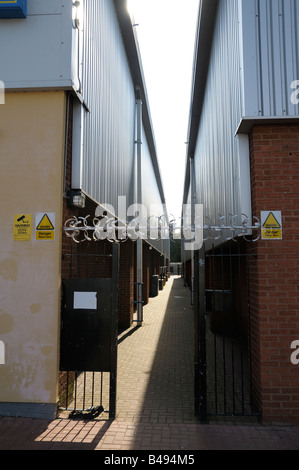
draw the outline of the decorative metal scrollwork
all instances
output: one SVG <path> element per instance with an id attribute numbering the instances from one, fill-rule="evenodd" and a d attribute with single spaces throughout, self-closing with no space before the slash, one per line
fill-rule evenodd
<path id="1" fill-rule="evenodd" d="M 159 240 L 173 237 L 175 232 L 180 232 L 185 239 L 189 238 L 184 235 L 188 229 L 189 234 L 197 231 L 202 231 L 203 235 L 203 242 L 220 240 L 227 241 L 231 240 L 235 242 L 241 237 L 248 242 L 255 242 L 259 240 L 261 235 L 260 231 L 261 225 L 260 221 L 257 217 L 253 217 L 252 224 L 246 214 L 242 214 L 242 221 L 238 223 L 239 216 L 230 214 L 229 216 L 230 220 L 227 222 L 227 217 L 220 215 L 216 224 L 212 224 L 210 216 L 205 217 L 206 223 L 202 224 L 195 220 L 195 225 L 192 230 L 191 226 L 186 227 L 182 224 L 176 225 L 176 220 L 173 216 L 170 222 L 166 224 L 164 216 L 157 217 L 157 224 L 151 225 L 151 220 L 152 216 L 147 219 L 147 226 L 143 226 L 139 224 L 132 226 L 129 222 L 106 216 L 98 217 L 94 217 L 91 221 L 91 216 L 79 217 L 74 216 L 66 221 L 64 225 L 64 231 L 67 237 L 72 239 L 76 243 L 106 240 L 112 243 L 121 243 L 125 242 L 129 239 L 135 241 L 139 238 L 147 239 L 146 238 Z"/>
<path id="2" fill-rule="evenodd" d="M 255 215 L 253 218 L 253 224 L 251 224 L 247 215 L 242 213 L 242 217 L 243 219 L 241 223 L 238 223 L 238 215 L 229 214 L 230 219 L 231 217 L 230 223 L 226 223 L 226 217 L 219 214 L 218 224 L 212 224 L 211 222 L 203 226 L 203 230 L 209 235 L 203 241 L 216 241 L 222 239 L 222 238 L 227 241 L 232 241 L 237 242 L 237 239 L 241 237 L 248 242 L 255 242 L 259 240 L 261 235 L 260 232 L 261 224 L 259 219 Z M 210 216 L 205 217 L 210 221 Z M 250 232 L 251 238 L 248 238 Z"/>

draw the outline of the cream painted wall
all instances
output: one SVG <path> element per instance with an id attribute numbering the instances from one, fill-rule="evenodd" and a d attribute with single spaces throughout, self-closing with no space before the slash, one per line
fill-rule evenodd
<path id="1" fill-rule="evenodd" d="M 56 403 L 59 337 L 61 239 L 62 229 L 63 173 L 65 126 L 65 92 L 37 93 L 6 93 L 4 105 L 0 105 L 0 195 L 1 210 L 0 225 L 0 342 L 5 349 L 0 362 L 0 402 L 31 403 Z M 35 241 L 35 214 L 48 212 L 55 213 L 55 241 Z M 31 241 L 13 241 L 14 214 L 31 214 L 33 224 Z"/>

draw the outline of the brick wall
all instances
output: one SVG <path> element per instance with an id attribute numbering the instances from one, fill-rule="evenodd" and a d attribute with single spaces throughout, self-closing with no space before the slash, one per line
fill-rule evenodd
<path id="1" fill-rule="evenodd" d="M 129 240 L 128 241 L 120 245 L 120 255 L 119 278 L 119 313 L 118 311 L 119 319 L 119 330 L 124 330 L 130 327 L 132 323 L 134 310 L 134 288 L 135 244 Z"/>
<path id="2" fill-rule="evenodd" d="M 264 423 L 299 423 L 299 366 L 292 365 L 290 358 L 291 353 L 290 346 L 292 341 L 299 338 L 299 190 L 299 125 L 268 125 L 253 127 L 250 137 L 251 174 L 253 214 L 259 216 L 261 211 L 282 211 L 283 240 L 258 241 L 250 246 L 251 252 L 257 254 L 257 261 L 251 263 L 251 295 L 252 365 L 255 400 L 262 409 Z"/>

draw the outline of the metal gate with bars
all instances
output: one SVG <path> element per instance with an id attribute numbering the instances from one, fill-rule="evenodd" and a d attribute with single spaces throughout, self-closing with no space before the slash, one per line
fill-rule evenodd
<path id="1" fill-rule="evenodd" d="M 239 242 L 223 245 L 206 252 L 204 247 L 194 255 L 194 301 L 195 323 L 195 405 L 196 413 L 202 422 L 207 422 L 212 416 L 233 417 L 250 417 L 259 415 L 258 410 L 254 409 L 252 397 L 251 352 L 251 308 L 250 301 L 251 293 L 250 264 L 255 262 L 256 257 L 248 252 L 246 244 Z"/>
<path id="2" fill-rule="evenodd" d="M 69 417 L 94 418 L 105 412 L 109 413 L 109 418 L 114 419 L 116 411 L 117 354 L 117 337 L 118 333 L 117 318 L 118 288 L 119 254 L 119 248 L 118 244 L 93 243 L 77 244 L 71 243 L 68 251 L 64 252 L 62 265 L 63 279 L 62 285 L 63 289 L 61 315 L 60 379 L 59 384 L 60 410 L 70 411 Z"/>

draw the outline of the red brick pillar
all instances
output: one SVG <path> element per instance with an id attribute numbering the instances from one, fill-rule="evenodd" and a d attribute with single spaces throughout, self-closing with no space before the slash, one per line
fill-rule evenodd
<path id="1" fill-rule="evenodd" d="M 261 240 L 251 245 L 250 250 L 257 255 L 257 260 L 251 261 L 251 299 L 252 367 L 255 400 L 262 409 L 263 423 L 299 423 L 299 366 L 293 365 L 290 357 L 292 352 L 290 348 L 292 342 L 299 339 L 299 125 L 260 125 L 253 128 L 250 138 L 251 175 L 253 215 L 260 216 L 261 211 L 282 211 L 282 240 Z"/>
<path id="2" fill-rule="evenodd" d="M 120 254 L 119 277 L 119 318 L 118 322 L 119 326 L 119 330 L 123 330 L 128 328 L 132 325 L 134 309 L 133 300 L 134 302 L 134 270 L 135 258 L 134 254 L 135 252 L 133 242 L 129 240 L 130 241 L 125 242 L 120 245 Z"/>

